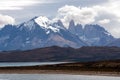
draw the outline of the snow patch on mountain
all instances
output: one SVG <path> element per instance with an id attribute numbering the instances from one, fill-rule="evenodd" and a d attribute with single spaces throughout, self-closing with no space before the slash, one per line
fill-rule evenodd
<path id="1" fill-rule="evenodd" d="M 41 16 L 37 18 L 36 17 L 35 21 L 37 24 L 41 26 L 41 27 L 46 29 L 50 23 L 50 20 L 48 18 L 44 16 Z"/>
<path id="2" fill-rule="evenodd" d="M 112 35 L 108 32 L 103 32 L 107 35 L 110 36 Z"/>
<path id="3" fill-rule="evenodd" d="M 28 21 L 24 23 L 24 27 L 22 27 L 20 28 L 21 30 L 25 27 L 26 28 L 30 30 L 30 31 L 35 29 L 35 26 L 33 21 L 31 20 L 29 21 Z M 18 27 L 20 27 L 19 24 Z"/>
<path id="4" fill-rule="evenodd" d="M 52 22 L 52 20 L 50 20 L 46 17 L 45 16 L 41 16 L 37 18 L 34 20 L 41 28 L 42 28 L 46 30 L 46 34 L 49 34 L 50 32 L 51 29 L 53 32 L 59 32 L 59 28 L 51 26 Z"/>
<path id="5" fill-rule="evenodd" d="M 55 32 L 59 32 L 59 29 L 55 27 L 49 26 L 48 30 L 49 29 L 50 29 Z"/>

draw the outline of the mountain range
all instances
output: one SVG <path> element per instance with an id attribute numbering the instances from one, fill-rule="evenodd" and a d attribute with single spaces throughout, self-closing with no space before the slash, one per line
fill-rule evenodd
<path id="1" fill-rule="evenodd" d="M 69 47 L 78 48 L 84 46 L 120 46 L 120 45 L 117 44 L 117 41 L 119 44 L 120 40 L 113 37 L 110 33 L 101 26 L 97 24 L 87 24 L 84 26 L 80 24 L 75 24 L 75 23 L 72 19 L 69 24 L 69 28 L 65 28 L 61 20 L 54 21 L 47 18 L 48 17 L 42 16 L 38 16 L 40 17 L 35 17 L 30 20 L 25 22 L 18 25 L 5 25 L 0 31 L 0 49 L 1 51 L 18 50 L 26 50 L 38 48 L 48 47 L 52 46 Z"/>

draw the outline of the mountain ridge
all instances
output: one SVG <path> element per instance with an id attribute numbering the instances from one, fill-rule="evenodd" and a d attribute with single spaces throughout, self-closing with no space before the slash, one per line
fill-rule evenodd
<path id="1" fill-rule="evenodd" d="M 83 26 L 80 24 L 76 24 L 76 26 L 73 20 L 72 19 L 70 23 L 69 22 L 69 26 L 68 30 L 63 24 L 61 20 L 53 21 L 44 16 L 40 16 L 38 17 L 32 18 L 32 19 L 28 21 L 18 25 L 7 25 L 3 28 L 0 31 L 0 49 L 1 51 L 8 50 L 19 50 L 17 49 L 24 50 L 33 49 L 38 48 L 54 46 L 66 47 L 70 46 L 68 47 L 78 48 L 84 46 L 105 46 L 109 44 L 110 43 L 116 39 L 107 31 L 102 27 L 98 25 L 94 25 L 92 24 L 88 25 L 86 24 L 83 29 Z"/>

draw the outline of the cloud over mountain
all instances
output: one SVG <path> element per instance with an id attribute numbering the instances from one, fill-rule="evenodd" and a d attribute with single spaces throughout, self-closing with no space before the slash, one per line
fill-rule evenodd
<path id="1" fill-rule="evenodd" d="M 108 19 L 105 19 L 98 21 L 100 24 L 107 24 L 111 21 Z"/>
<path id="2" fill-rule="evenodd" d="M 6 15 L 4 15 L 0 14 L 0 28 L 1 28 L 5 25 L 10 24 L 14 24 L 15 23 L 15 19 L 13 17 Z"/>
<path id="3" fill-rule="evenodd" d="M 68 23 L 72 20 L 74 20 L 77 25 L 78 23 L 81 24 L 87 24 L 91 23 L 95 21 L 95 16 L 96 18 L 97 14 L 94 10 L 94 9 L 86 7 L 83 8 L 79 7 L 71 6 L 65 5 L 67 6 L 64 6 L 58 9 L 58 13 L 57 18 L 60 19 L 61 19 L 61 20 L 67 28 L 69 24 Z"/>
<path id="4" fill-rule="evenodd" d="M 69 25 L 68 23 L 72 20 L 76 21 L 75 22 L 75 23 L 84 24 L 82 25 L 87 24 L 99 24 L 106 27 L 103 27 L 116 37 L 118 37 L 116 38 L 120 37 L 120 30 L 119 32 L 120 28 L 119 26 L 120 20 L 120 8 L 119 10 L 120 6 L 120 1 L 118 0 L 108 0 L 108 1 L 101 4 L 99 4 L 88 6 L 83 6 L 67 5 L 62 7 L 58 9 L 58 11 L 57 18 L 60 19 L 61 19 L 61 20 L 68 29 L 68 25 Z"/>

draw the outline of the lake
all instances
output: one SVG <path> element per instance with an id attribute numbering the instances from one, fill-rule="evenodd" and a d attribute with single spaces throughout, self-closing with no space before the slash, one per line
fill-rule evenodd
<path id="1" fill-rule="evenodd" d="M 6 63 L 2 62 L 4 63 L 0 63 L 0 67 L 7 67 L 20 66 L 29 66 L 42 65 L 49 65 L 56 64 L 67 63 L 65 62 L 4 62 Z"/>
<path id="2" fill-rule="evenodd" d="M 0 80 L 120 80 L 120 77 L 116 77 L 104 76 L 94 76 L 80 75 L 74 75 L 60 74 L 0 74 Z"/>

